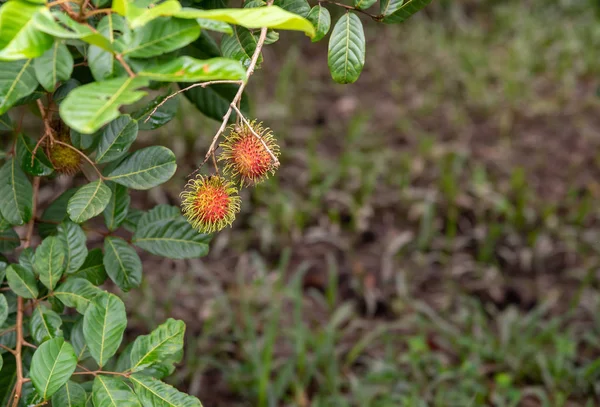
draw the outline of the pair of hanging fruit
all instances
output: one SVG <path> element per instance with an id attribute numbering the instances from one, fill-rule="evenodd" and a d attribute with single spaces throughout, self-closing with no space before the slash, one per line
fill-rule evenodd
<path id="1" fill-rule="evenodd" d="M 212 233 L 231 225 L 240 209 L 241 200 L 238 193 L 238 188 L 255 185 L 267 179 L 270 173 L 274 173 L 277 164 L 272 158 L 279 156 L 279 149 L 269 128 L 263 128 L 261 123 L 254 121 L 249 125 L 235 126 L 231 127 L 224 143 L 221 144 L 222 150 L 217 161 L 224 161 L 224 176 L 216 175 L 207 176 L 199 175 L 189 181 L 181 195 L 183 213 L 194 228 L 203 233 Z"/>

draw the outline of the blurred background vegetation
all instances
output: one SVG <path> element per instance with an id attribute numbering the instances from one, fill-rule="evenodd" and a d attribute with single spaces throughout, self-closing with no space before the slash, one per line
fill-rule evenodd
<path id="1" fill-rule="evenodd" d="M 188 326 L 186 358 L 170 382 L 199 396 L 205 406 L 336 406 L 600 406 L 600 244 L 599 179 L 600 105 L 596 89 L 600 75 L 600 25 L 591 2 L 582 0 L 439 0 L 404 24 L 393 26 L 367 23 L 367 65 L 357 84 L 343 86 L 332 83 L 326 64 L 327 42 L 313 44 L 301 34 L 282 33 L 280 41 L 266 48 L 264 64 L 249 83 L 253 115 L 273 129 L 282 147 L 282 168 L 265 184 L 243 192 L 243 209 L 233 228 L 216 235 L 207 258 L 182 262 L 144 255 L 146 279 L 142 288 L 125 296 L 135 322 L 130 324 L 130 336 L 146 331 L 170 316 L 184 319 Z M 165 188 L 134 194 L 133 205 L 141 209 L 159 203 L 176 203 L 186 177 L 201 161 L 218 124 L 201 116 L 180 96 L 181 112 L 168 126 L 140 138 L 141 143 L 169 145 L 179 157 L 179 172 Z"/>

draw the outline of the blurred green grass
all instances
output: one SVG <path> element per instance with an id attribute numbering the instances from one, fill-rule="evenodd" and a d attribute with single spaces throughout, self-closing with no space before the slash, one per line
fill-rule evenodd
<path id="1" fill-rule="evenodd" d="M 600 404 L 600 333 L 598 279 L 599 254 L 598 169 L 599 104 L 595 88 L 600 72 L 600 25 L 589 2 L 569 0 L 440 1 L 401 26 L 367 25 L 367 64 L 360 80 L 352 86 L 332 85 L 326 66 L 326 44 L 312 45 L 299 36 L 283 39 L 265 50 L 265 65 L 250 82 L 254 114 L 274 130 L 282 146 L 282 169 L 268 182 L 243 193 L 243 209 L 233 229 L 218 234 L 208 258 L 186 263 L 158 263 L 139 295 L 131 298 L 140 329 L 146 329 L 171 314 L 188 322 L 188 351 L 173 383 L 198 395 L 206 406 L 591 406 Z M 166 194 L 176 196 L 184 178 L 201 160 L 218 124 L 198 116 L 182 97 L 183 111 L 159 136 L 189 161 Z"/>

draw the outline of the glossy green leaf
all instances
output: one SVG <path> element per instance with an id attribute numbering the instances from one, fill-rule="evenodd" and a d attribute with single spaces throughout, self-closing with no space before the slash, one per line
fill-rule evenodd
<path id="1" fill-rule="evenodd" d="M 36 143 L 33 139 L 21 133 L 18 135 L 16 149 L 18 159 L 23 170 L 27 173 L 36 176 L 46 176 L 51 174 L 54 170 L 51 163 L 44 152 L 44 148 L 40 147 L 36 150 L 35 157 L 32 159 Z"/>
<path id="2" fill-rule="evenodd" d="M 140 285 L 142 277 L 142 266 L 141 261 L 134 248 L 129 245 L 126 241 L 120 238 L 110 236 L 105 238 L 104 245 L 104 256 L 103 261 L 105 269 L 110 278 L 125 292 Z"/>
<path id="3" fill-rule="evenodd" d="M 205 256 L 208 252 L 211 235 L 201 234 L 194 230 L 189 223 L 183 217 L 179 216 L 174 220 L 162 220 L 154 222 L 143 228 L 138 227 L 132 239 L 132 243 L 141 248 L 151 253 L 161 256 L 178 259 L 195 258 Z"/>
<path id="4" fill-rule="evenodd" d="M 223 84 L 220 85 L 215 85 L 204 88 L 200 87 L 196 87 L 184 92 L 184 96 L 201 112 L 208 117 L 221 122 L 228 108 L 239 87 L 235 85 Z M 249 108 L 248 98 L 245 93 L 242 98 L 241 108 L 242 112 L 247 112 Z M 229 120 L 230 123 L 234 123 L 236 115 L 232 114 Z"/>
<path id="5" fill-rule="evenodd" d="M 79 225 L 67 220 L 60 225 L 58 229 L 58 236 L 62 242 L 65 250 L 65 273 L 71 274 L 77 271 L 84 263 L 88 254 L 86 234 Z"/>
<path id="6" fill-rule="evenodd" d="M 98 163 L 104 163 L 116 160 L 126 154 L 129 148 L 136 138 L 138 133 L 138 123 L 128 115 L 121 115 L 107 125 L 101 135 L 96 150 L 96 156 L 95 161 Z"/>
<path id="7" fill-rule="evenodd" d="M 12 121 L 10 117 L 7 113 L 3 113 L 5 114 L 0 114 L 0 131 L 13 131 L 13 125 Z M 0 64 L 0 68 L 2 66 L 1 62 Z"/>
<path id="8" fill-rule="evenodd" d="M 83 186 L 70 198 L 67 209 L 70 219 L 77 223 L 81 223 L 99 214 L 105 209 L 109 202 L 111 195 L 111 190 L 102 180 L 98 179 Z"/>
<path id="9" fill-rule="evenodd" d="M 58 390 L 52 397 L 52 407 L 85 407 L 86 401 L 87 396 L 85 390 L 79 384 L 69 380 L 65 384 L 65 385 Z"/>
<path id="10" fill-rule="evenodd" d="M 71 330 L 70 335 L 70 341 L 75 351 L 78 361 L 82 361 L 92 357 L 91 356 L 88 347 L 85 341 L 83 330 L 83 317 L 79 317 L 75 322 Z"/>
<path id="11" fill-rule="evenodd" d="M 336 82 L 344 84 L 356 82 L 364 66 L 365 60 L 365 39 L 362 24 L 359 18 L 355 15 L 351 13 L 345 13 L 337 22 L 334 27 L 329 41 L 328 58 L 328 64 L 332 77 Z"/>
<path id="12" fill-rule="evenodd" d="M 56 337 L 45 342 L 37 348 L 32 358 L 31 364 L 30 377 L 34 387 L 38 394 L 45 400 L 52 396 L 55 393 L 67 382 L 76 368 L 77 360 L 73 347 L 61 337 Z"/>
<path id="13" fill-rule="evenodd" d="M 0 60 L 18 60 L 39 57 L 54 44 L 52 37 L 47 34 L 36 29 L 33 23 L 33 16 L 45 7 L 18 0 L 14 0 L 3 4 L 0 10 Z"/>
<path id="14" fill-rule="evenodd" d="M 230 9 L 226 8 L 211 10 L 202 10 L 190 8 L 184 8 L 174 15 L 181 18 L 200 18 L 221 21 L 252 29 L 265 27 L 274 29 L 304 31 L 309 36 L 314 35 L 314 29 L 311 23 L 304 18 L 307 15 L 310 8 L 305 0 L 292 0 L 298 5 L 302 4 L 302 7 L 298 6 L 292 10 L 286 10 L 277 6 L 239 9 L 235 8 Z M 287 0 L 286 5 L 292 3 Z M 302 14 L 305 8 L 306 14 Z M 296 15 L 299 14 L 303 17 Z"/>
<path id="15" fill-rule="evenodd" d="M 54 296 L 58 298 L 65 306 L 76 309 L 81 314 L 85 313 L 90 303 L 98 294 L 102 293 L 102 291 L 87 280 L 82 278 L 75 278 L 71 277 L 59 286 L 58 286 L 54 292 Z"/>
<path id="16" fill-rule="evenodd" d="M 30 247 L 24 249 L 23 250 L 19 256 L 19 264 L 29 270 L 34 271 L 34 267 L 35 255 L 34 250 Z"/>
<path id="17" fill-rule="evenodd" d="M 147 335 L 138 336 L 134 342 L 130 357 L 132 371 L 138 371 L 158 363 L 168 361 L 179 362 L 183 352 L 185 325 L 183 321 L 179 321 L 169 318 L 166 322 L 160 325 L 153 331 Z"/>
<path id="18" fill-rule="evenodd" d="M 127 323 L 127 320 L 124 303 L 116 296 L 108 293 L 101 293 L 94 298 L 85 312 L 83 323 L 83 330 L 87 345 L 92 356 L 96 361 L 100 367 L 104 366 L 109 359 L 115 354 L 122 340 Z"/>
<path id="19" fill-rule="evenodd" d="M 103 263 L 103 254 L 101 249 L 96 248 L 89 251 L 87 256 L 84 262 L 79 269 L 71 274 L 68 281 L 72 278 L 81 278 L 90 281 L 94 285 L 100 285 L 106 280 L 107 276 Z"/>
<path id="20" fill-rule="evenodd" d="M 62 320 L 58 314 L 42 305 L 38 305 L 33 311 L 30 321 L 30 333 L 36 343 L 40 344 L 50 339 L 63 336 L 62 329 L 61 331 Z"/>
<path id="21" fill-rule="evenodd" d="M 113 0 L 112 9 L 126 18 L 129 25 L 132 29 L 134 28 L 141 27 L 153 20 L 162 16 L 172 16 L 182 8 L 178 0 L 167 0 L 163 2 L 155 1 L 145 2 L 141 1 L 121 0 Z"/>
<path id="22" fill-rule="evenodd" d="M 56 88 L 58 81 L 65 81 L 70 78 L 73 70 L 74 61 L 72 56 L 66 45 L 61 41 L 55 41 L 53 45 L 42 55 L 34 60 L 34 70 L 38 81 L 44 88 L 47 92 L 53 92 Z"/>
<path id="23" fill-rule="evenodd" d="M 38 230 L 42 238 L 44 238 L 55 233 L 56 233 L 59 224 L 68 217 L 67 210 L 68 201 L 77 191 L 76 187 L 65 191 L 56 199 L 50 203 L 43 213 L 41 217 L 42 222 L 38 225 Z"/>
<path id="24" fill-rule="evenodd" d="M 112 192 L 111 198 L 103 213 L 106 226 L 111 231 L 116 230 L 125 219 L 127 215 L 130 203 L 130 198 L 127 187 L 111 182 L 109 186 Z"/>
<path id="25" fill-rule="evenodd" d="M 205 60 L 200 60 L 187 56 L 182 56 L 138 73 L 139 75 L 153 80 L 167 82 L 198 82 L 214 80 L 239 80 L 244 79 L 246 75 L 244 67 L 237 61 L 226 58 L 216 58 Z"/>
<path id="26" fill-rule="evenodd" d="M 78 80 L 71 78 L 60 85 L 57 89 L 53 94 L 53 101 L 60 105 L 62 102 L 71 91 L 81 85 L 81 84 Z"/>
<path id="27" fill-rule="evenodd" d="M 130 379 L 133 384 L 135 393 L 136 393 L 144 406 L 161 407 L 202 407 L 200 401 L 195 397 L 186 394 L 179 391 L 173 387 L 159 380 L 144 374 L 137 373 L 130 376 Z"/>
<path id="28" fill-rule="evenodd" d="M 381 0 L 381 13 L 384 17 L 382 22 L 391 24 L 405 21 L 413 15 L 431 3 L 431 0 Z"/>
<path id="29" fill-rule="evenodd" d="M 4 113 L 23 98 L 34 92 L 38 85 L 33 66 L 32 59 L 18 60 L 20 61 L 4 62 L 0 61 L 0 114 Z"/>
<path id="30" fill-rule="evenodd" d="M 232 27 L 228 24 L 224 22 L 216 20 L 212 20 L 201 18 L 197 18 L 196 20 L 202 30 L 210 30 L 227 34 L 231 35 L 233 31 Z"/>
<path id="31" fill-rule="evenodd" d="M 224 37 L 221 42 L 221 50 L 224 57 L 231 58 L 241 62 L 245 67 L 249 66 L 253 55 L 257 45 L 257 38 L 248 30 L 242 27 L 235 27 L 232 36 Z M 257 65 L 262 64 L 262 54 L 257 61 Z"/>
<path id="32" fill-rule="evenodd" d="M 5 296 L 2 294 L 0 294 L 0 326 L 4 325 L 8 316 L 8 303 Z"/>
<path id="33" fill-rule="evenodd" d="M 132 116 L 137 122 L 139 130 L 153 130 L 166 124 L 174 118 L 179 108 L 179 97 L 177 96 L 169 99 L 159 107 L 157 106 L 166 99 L 168 95 L 160 95 L 153 99 L 144 107 L 132 114 Z"/>
<path id="34" fill-rule="evenodd" d="M 60 39 L 79 39 L 90 44 L 98 46 L 108 51 L 115 51 L 112 43 L 106 38 L 99 33 L 94 31 L 89 25 L 80 24 L 72 19 L 64 12 L 56 11 L 51 12 L 48 8 L 43 7 L 35 14 L 32 20 L 33 26 L 38 30 Z"/>
<path id="35" fill-rule="evenodd" d="M 65 248 L 60 238 L 56 236 L 51 236 L 44 239 L 35 252 L 34 270 L 39 274 L 40 281 L 50 290 L 54 289 L 63 273 L 65 264 Z"/>
<path id="36" fill-rule="evenodd" d="M 20 246 L 21 242 L 19 235 L 11 227 L 0 232 L 0 253 L 7 253 L 13 251 Z"/>
<path id="37" fill-rule="evenodd" d="M 14 225 L 20 225 L 28 222 L 32 215 L 32 207 L 33 191 L 31 183 L 18 164 L 16 160 L 11 158 L 0 169 L 0 211 L 4 219 Z"/>
<path id="38" fill-rule="evenodd" d="M 141 190 L 145 190 L 154 187 L 163 183 L 170 179 L 175 172 L 177 166 L 175 156 L 170 150 L 165 147 L 159 146 L 152 146 L 137 151 L 126 158 L 113 170 L 106 177 L 107 180 L 113 181 L 130 188 Z"/>
<path id="39" fill-rule="evenodd" d="M 94 407 L 141 407 L 140 401 L 121 377 L 108 376 L 104 375 L 98 375 L 94 380 L 92 396 L 93 398 Z"/>
<path id="40" fill-rule="evenodd" d="M 122 37 L 123 50 L 123 54 L 135 58 L 146 58 L 160 55 L 180 48 L 196 40 L 200 34 L 200 28 L 197 22 L 183 19 L 167 18 L 162 17 L 152 21 L 145 25 L 134 30 Z"/>
<path id="41" fill-rule="evenodd" d="M 310 11 L 310 7 L 309 3 L 305 0 L 275 0 L 274 5 L 278 6 L 287 11 L 291 13 L 299 15 L 303 17 L 306 17 Z"/>
<path id="42" fill-rule="evenodd" d="M 25 298 L 37 298 L 39 293 L 36 282 L 35 276 L 33 272 L 17 264 L 11 264 L 6 270 L 6 278 L 11 289 L 16 294 Z"/>
<path id="43" fill-rule="evenodd" d="M 331 23 L 331 19 L 329 11 L 324 7 L 320 4 L 313 7 L 309 13 L 307 18 L 313 25 L 315 29 L 315 34 L 312 38 L 312 42 L 316 42 L 321 40 L 329 31 Z"/>
<path id="44" fill-rule="evenodd" d="M 120 113 L 118 109 L 121 105 L 134 103 L 147 94 L 137 89 L 148 85 L 149 80 L 142 78 L 121 77 L 100 82 L 96 82 L 81 86 L 71 91 L 67 97 L 60 106 L 60 115 L 69 126 L 82 133 L 89 134 L 95 132 L 103 125 L 118 117 Z"/>
<path id="45" fill-rule="evenodd" d="M 116 61 L 113 53 L 107 51 L 100 47 L 92 45 L 88 49 L 88 53 L 87 57 L 88 61 L 88 65 L 93 76 L 96 81 L 102 81 L 115 76 L 117 72 Z M 97 31 L 107 39 L 113 45 L 116 39 L 115 34 L 115 29 L 121 23 L 122 17 L 111 13 L 101 19 L 97 26 Z"/>

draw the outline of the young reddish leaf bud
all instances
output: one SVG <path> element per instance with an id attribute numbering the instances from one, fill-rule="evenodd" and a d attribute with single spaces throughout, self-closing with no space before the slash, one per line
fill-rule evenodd
<path id="1" fill-rule="evenodd" d="M 239 212 L 241 200 L 233 183 L 219 176 L 204 176 L 200 175 L 189 181 L 185 189 L 181 194 L 182 202 L 182 208 L 184 215 L 193 227 L 199 231 L 205 233 L 210 233 L 218 231 L 232 224 L 235 219 L 235 215 Z"/>
<path id="2" fill-rule="evenodd" d="M 270 129 L 262 127 L 262 123 L 258 123 L 254 121 L 249 124 L 257 135 L 258 134 L 261 138 L 256 137 L 247 125 L 237 126 L 232 127 L 224 143 L 220 144 L 223 150 L 219 157 L 219 161 L 225 161 L 226 165 L 223 171 L 238 180 L 241 186 L 256 184 L 266 179 L 270 172 L 274 173 L 276 167 L 268 150 L 275 156 L 279 156 L 279 146 L 277 145 Z"/>

